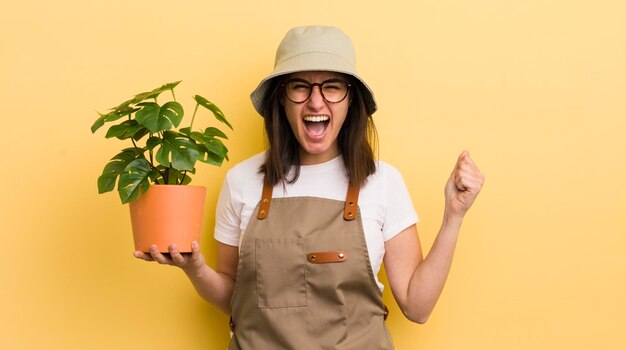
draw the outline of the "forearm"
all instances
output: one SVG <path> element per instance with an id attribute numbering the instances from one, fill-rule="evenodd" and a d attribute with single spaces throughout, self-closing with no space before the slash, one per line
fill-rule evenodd
<path id="1" fill-rule="evenodd" d="M 184 270 L 186 275 L 190 280 L 198 294 L 204 299 L 215 306 L 229 316 L 231 312 L 230 302 L 234 287 L 235 282 L 231 277 L 226 274 L 218 272 L 214 270 L 206 265 L 205 265 L 198 271 L 190 271 Z"/>
<path id="2" fill-rule="evenodd" d="M 462 151 L 444 189 L 445 199 L 445 210 L 441 228 L 427 257 L 422 259 L 419 241 L 414 226 L 406 229 L 385 243 L 386 250 L 385 259 L 387 274 L 395 297 L 406 317 L 415 322 L 424 323 L 429 317 L 438 299 L 441 294 L 450 270 L 461 225 L 464 217 L 476 198 L 481 189 L 484 182 L 484 177 L 470 157 L 468 151 Z"/>
<path id="3" fill-rule="evenodd" d="M 408 318 L 419 323 L 425 323 L 432 312 L 438 299 L 441 294 L 450 270 L 461 224 L 462 218 L 445 214 L 443 222 L 435 241 L 425 260 L 416 267 L 412 275 L 407 289 L 406 308 L 405 313 Z"/>

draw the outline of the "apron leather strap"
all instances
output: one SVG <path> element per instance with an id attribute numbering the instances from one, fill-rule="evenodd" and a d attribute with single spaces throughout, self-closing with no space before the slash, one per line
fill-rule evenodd
<path id="1" fill-rule="evenodd" d="M 356 214 L 359 192 L 359 187 L 350 183 L 347 191 L 346 200 L 344 208 L 344 219 L 348 221 L 352 221 L 356 218 Z"/>
<path id="2" fill-rule="evenodd" d="M 350 221 L 354 220 L 356 217 L 356 213 L 359 194 L 359 187 L 350 183 L 348 189 L 344 209 L 344 214 L 343 216 L 345 220 Z M 269 213 L 273 190 L 273 186 L 271 186 L 266 180 L 264 182 L 262 193 L 262 197 L 260 202 L 259 209 L 257 216 L 257 219 L 260 220 L 266 219 Z"/>
<path id="3" fill-rule="evenodd" d="M 268 217 L 272 196 L 273 191 L 273 187 L 265 180 L 264 182 L 262 193 L 262 197 L 260 203 L 257 219 L 262 220 Z"/>

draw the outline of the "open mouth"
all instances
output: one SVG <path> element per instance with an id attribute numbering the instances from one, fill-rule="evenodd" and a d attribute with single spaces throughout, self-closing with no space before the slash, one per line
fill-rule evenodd
<path id="1" fill-rule="evenodd" d="M 314 137 L 319 137 L 323 136 L 329 124 L 330 120 L 329 116 L 323 115 L 319 115 L 317 116 L 306 116 L 302 119 L 304 119 L 304 125 L 305 129 L 309 135 L 309 136 Z"/>

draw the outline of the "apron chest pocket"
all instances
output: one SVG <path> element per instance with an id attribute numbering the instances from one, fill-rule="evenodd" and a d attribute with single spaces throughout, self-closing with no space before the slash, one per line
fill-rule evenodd
<path id="1" fill-rule="evenodd" d="M 306 256 L 304 252 L 303 239 L 299 238 L 291 239 L 256 239 L 255 262 L 258 297 L 258 308 L 277 308 L 298 307 L 307 306 L 306 275 Z"/>

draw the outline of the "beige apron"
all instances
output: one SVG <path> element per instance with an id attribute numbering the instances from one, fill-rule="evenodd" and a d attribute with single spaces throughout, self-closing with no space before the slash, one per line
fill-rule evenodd
<path id="1" fill-rule="evenodd" d="M 368 254 L 360 213 L 357 205 L 359 189 L 350 185 L 346 201 L 309 197 L 272 198 L 272 187 L 265 185 L 261 199 L 249 223 L 241 244 L 236 282 L 231 302 L 232 310 L 231 325 L 233 333 L 229 349 L 356 349 L 394 349 L 385 321 L 386 309 L 382 301 L 382 294 L 375 281 Z"/>

